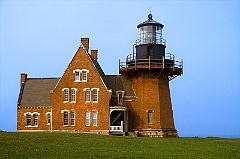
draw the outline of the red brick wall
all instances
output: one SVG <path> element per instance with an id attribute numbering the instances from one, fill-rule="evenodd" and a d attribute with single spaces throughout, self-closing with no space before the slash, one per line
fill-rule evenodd
<path id="1" fill-rule="evenodd" d="M 50 107 L 26 107 L 28 108 L 22 107 L 18 107 L 17 112 L 17 130 L 50 130 L 50 125 L 47 125 L 47 118 L 46 113 L 51 111 Z M 33 112 L 37 112 L 41 114 L 38 117 L 38 126 L 36 127 L 26 127 L 26 116 L 24 114 L 28 112 L 33 113 Z M 32 124 L 33 122 L 33 115 L 32 117 Z"/>
<path id="2" fill-rule="evenodd" d="M 146 129 L 150 128 L 155 129 L 174 129 L 174 124 L 173 117 L 171 100 L 169 87 L 169 83 L 167 78 L 163 79 L 163 78 L 152 77 L 146 76 L 141 76 L 141 72 L 139 77 L 133 79 L 133 87 L 137 96 L 135 102 L 129 102 L 128 106 L 130 107 L 129 118 L 129 129 Z M 153 120 L 152 124 L 148 124 L 148 110 L 153 110 Z"/>
<path id="3" fill-rule="evenodd" d="M 92 63 L 90 59 L 88 54 L 84 51 L 82 47 L 80 47 L 72 60 L 64 73 L 57 86 L 51 95 L 52 102 L 53 116 L 53 130 L 87 130 L 85 131 L 92 130 L 109 130 L 109 106 L 110 94 L 104 84 Z M 91 103 L 85 103 L 85 95 L 84 88 L 99 88 L 98 97 L 98 103 L 89 102 Z M 63 126 L 63 117 L 62 110 L 74 111 L 76 115 L 76 122 L 75 126 Z M 69 88 L 69 91 L 72 87 L 77 89 L 76 96 L 76 103 L 66 102 L 68 103 L 63 103 L 63 88 Z M 94 111 L 98 112 L 98 122 L 97 126 L 92 126 L 92 120 L 91 122 L 91 126 L 85 126 L 85 115 L 86 111 L 92 112 Z M 87 82 L 74 82 L 74 76 L 73 70 L 78 69 L 80 70 L 85 69 L 89 70 L 89 72 L 87 75 Z M 91 116 L 92 119 L 92 113 Z"/>

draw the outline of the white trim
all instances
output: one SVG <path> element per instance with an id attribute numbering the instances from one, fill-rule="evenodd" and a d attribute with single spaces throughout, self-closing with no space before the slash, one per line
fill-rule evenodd
<path id="1" fill-rule="evenodd" d="M 92 90 L 89 88 L 84 88 L 83 90 L 85 91 L 89 89 Z"/>
<path id="2" fill-rule="evenodd" d="M 34 127 L 38 127 L 38 125 L 27 125 L 29 126 L 24 126 L 28 128 Z"/>
<path id="3" fill-rule="evenodd" d="M 67 111 L 68 112 L 70 111 L 68 110 L 61 110 L 61 113 L 63 113 Z"/>
<path id="4" fill-rule="evenodd" d="M 99 91 L 99 88 L 91 88 L 91 91 L 95 89 L 98 91 Z"/>
<path id="5" fill-rule="evenodd" d="M 62 88 L 62 91 L 66 90 L 65 89 L 69 90 L 69 88 Z"/>
<path id="6" fill-rule="evenodd" d="M 92 124 L 93 126 L 97 126 L 98 124 L 98 112 L 97 111 L 93 111 L 92 114 Z M 93 118 L 93 114 L 95 113 L 96 114 L 96 118 Z M 93 124 L 93 120 L 96 120 L 96 125 Z"/>
<path id="7" fill-rule="evenodd" d="M 77 91 L 77 88 L 69 88 L 72 90 L 73 89 L 76 91 Z"/>
<path id="8" fill-rule="evenodd" d="M 35 114 L 39 115 L 41 114 L 37 112 L 33 112 L 32 115 L 36 115 Z"/>
<path id="9" fill-rule="evenodd" d="M 51 112 L 47 112 L 46 115 L 48 114 L 52 115 L 52 113 Z"/>
<path id="10" fill-rule="evenodd" d="M 90 111 L 86 111 L 85 114 L 85 126 L 91 126 L 91 112 Z M 89 124 L 86 124 L 86 120 L 88 119 L 89 120 Z M 89 118 L 87 118 L 87 112 L 89 114 Z"/>

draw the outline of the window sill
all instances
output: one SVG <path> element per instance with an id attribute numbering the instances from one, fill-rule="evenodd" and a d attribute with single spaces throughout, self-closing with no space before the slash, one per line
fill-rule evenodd
<path id="1" fill-rule="evenodd" d="M 38 124 L 37 126 L 33 126 L 29 125 L 30 126 L 24 126 L 29 128 L 34 127 L 38 127 Z"/>
<path id="2" fill-rule="evenodd" d="M 69 103 L 69 101 L 65 101 L 62 103 Z"/>
<path id="3" fill-rule="evenodd" d="M 50 125 L 50 123 L 46 124 L 49 125 Z"/>

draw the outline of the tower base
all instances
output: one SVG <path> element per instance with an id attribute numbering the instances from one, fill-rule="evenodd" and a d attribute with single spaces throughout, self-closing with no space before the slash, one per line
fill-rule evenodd
<path id="1" fill-rule="evenodd" d="M 176 129 L 153 129 L 155 130 L 149 129 L 139 129 L 141 130 L 136 130 L 129 132 L 128 131 L 128 135 L 132 136 L 143 137 L 154 137 L 158 138 L 169 137 L 176 137 L 176 138 L 178 137 L 178 133 Z"/>

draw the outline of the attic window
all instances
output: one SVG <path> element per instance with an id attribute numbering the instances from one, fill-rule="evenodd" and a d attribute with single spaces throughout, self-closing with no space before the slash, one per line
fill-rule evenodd
<path id="1" fill-rule="evenodd" d="M 77 70 L 73 70 L 74 76 L 74 82 L 87 82 L 87 75 L 89 72 L 89 70 L 85 69 L 79 70 L 81 69 L 75 69 Z"/>

